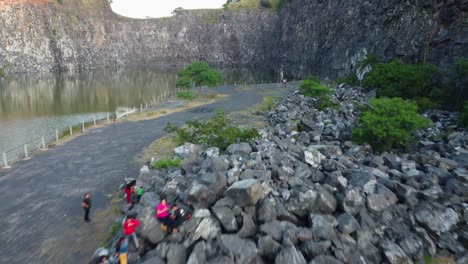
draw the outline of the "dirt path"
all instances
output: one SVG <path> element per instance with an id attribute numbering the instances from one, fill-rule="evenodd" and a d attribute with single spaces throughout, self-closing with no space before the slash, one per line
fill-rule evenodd
<path id="1" fill-rule="evenodd" d="M 223 109 L 227 113 L 238 111 L 248 108 L 261 101 L 266 91 L 276 89 L 272 87 L 245 89 L 235 89 L 231 87 L 219 88 L 221 93 L 230 95 L 222 101 L 150 120 L 112 124 L 108 126 L 91 130 L 67 143 L 35 156 L 30 160 L 17 163 L 9 170 L 0 170 L 0 203 L 2 236 L 0 240 L 0 263 L 86 263 L 93 252 L 103 239 L 103 235 L 112 221 L 106 218 L 105 209 L 110 203 L 109 194 L 115 191 L 125 177 L 136 177 L 140 169 L 134 162 L 134 157 L 155 140 L 165 135 L 164 128 L 168 121 L 179 126 L 190 119 L 204 119 L 213 115 L 214 110 Z M 91 224 L 83 224 L 81 203 L 82 195 L 86 192 L 91 193 L 93 202 L 91 217 L 95 222 Z M 285 88 L 282 92 L 287 92 Z"/>

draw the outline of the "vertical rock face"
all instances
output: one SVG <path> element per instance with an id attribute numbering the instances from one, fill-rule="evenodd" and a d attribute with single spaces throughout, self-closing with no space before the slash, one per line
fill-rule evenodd
<path id="1" fill-rule="evenodd" d="M 383 0 L 372 1 L 356 0 L 345 1 L 309 0 L 293 0 L 286 3 L 281 14 L 280 23 L 281 38 L 279 52 L 282 56 L 281 65 L 285 72 L 298 76 L 313 74 L 325 77 L 334 77 L 347 74 L 356 69 L 356 65 L 363 57 L 367 53 L 375 54 L 384 59 L 400 58 L 408 62 L 418 62 L 425 61 L 443 66 L 450 64 L 454 61 L 468 55 L 468 28 L 466 24 L 466 17 L 468 9 L 468 1 L 417 0 L 413 1 Z"/>
<path id="2" fill-rule="evenodd" d="M 62 5 L 55 1 L 25 1 L 7 2 L 0 9 L 0 64 L 11 63 L 10 70 L 19 72 L 55 70 L 59 69 L 74 70 L 90 68 L 97 65 L 116 66 L 138 64 L 181 65 L 197 60 L 203 60 L 215 65 L 226 66 L 255 66 L 272 61 L 275 42 L 270 40 L 277 27 L 279 16 L 275 13 L 244 10 L 237 12 L 227 12 L 220 10 L 183 11 L 169 18 L 140 20 L 121 17 L 113 13 L 105 0 L 75 1 Z"/>

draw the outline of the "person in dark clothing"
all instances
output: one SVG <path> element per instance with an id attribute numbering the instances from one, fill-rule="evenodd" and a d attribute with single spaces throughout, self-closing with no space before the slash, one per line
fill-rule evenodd
<path id="1" fill-rule="evenodd" d="M 177 204 L 176 204 L 172 206 L 172 210 L 171 211 L 169 225 L 168 224 L 169 230 L 172 230 L 172 233 L 177 233 L 178 231 L 178 227 L 185 221 L 186 215 L 185 209 L 179 208 Z"/>
<path id="2" fill-rule="evenodd" d="M 84 215 L 84 221 L 89 222 L 90 222 L 89 216 L 91 205 L 91 201 L 89 192 L 84 195 L 84 198 L 82 204 L 83 207 L 85 212 Z"/>

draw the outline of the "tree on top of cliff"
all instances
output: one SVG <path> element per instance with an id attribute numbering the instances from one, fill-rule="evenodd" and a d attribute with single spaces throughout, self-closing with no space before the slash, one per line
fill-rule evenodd
<path id="1" fill-rule="evenodd" d="M 0 68 L 0 79 L 8 79 L 8 78 L 5 73 L 5 71 L 9 66 L 10 65 L 5 65 L 1 67 Z"/>
<path id="2" fill-rule="evenodd" d="M 185 67 L 179 71 L 179 79 L 177 83 L 177 87 L 183 87 L 188 88 L 194 85 L 199 88 L 199 95 L 201 92 L 201 87 L 206 86 L 213 87 L 219 85 L 223 81 L 223 77 L 221 73 L 217 70 L 213 69 L 205 62 L 193 62 L 193 63 Z"/>

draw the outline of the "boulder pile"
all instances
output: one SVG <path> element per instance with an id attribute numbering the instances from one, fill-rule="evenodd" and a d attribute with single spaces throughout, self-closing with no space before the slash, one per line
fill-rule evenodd
<path id="1" fill-rule="evenodd" d="M 424 263 L 424 256 L 448 256 L 460 263 L 468 263 L 468 202 L 468 131 L 456 127 L 456 114 L 435 110 L 424 114 L 433 121 L 430 127 L 416 133 L 417 147 L 408 153 L 375 153 L 369 145 L 357 145 L 351 141 L 351 134 L 360 114 L 355 105 L 365 104 L 372 95 L 360 89 L 342 85 L 334 89 L 334 96 L 340 103 L 340 108 L 321 111 L 314 108 L 316 101 L 297 92 L 287 97 L 266 117 L 272 126 L 261 131 L 261 139 L 251 142 L 231 145 L 223 154 L 216 148 L 206 148 L 188 143 L 176 149 L 174 154 L 183 159 L 181 167 L 167 170 L 152 170 L 142 173 L 137 180 L 146 190 L 139 205 L 134 209 L 142 223 L 137 235 L 146 242 L 146 251 L 141 259 L 142 263 L 286 263 L 290 264 L 371 263 Z M 162 194 L 171 202 L 183 203 L 193 211 L 193 218 L 186 222 L 177 234 L 165 235 L 155 217 L 155 206 Z"/>

